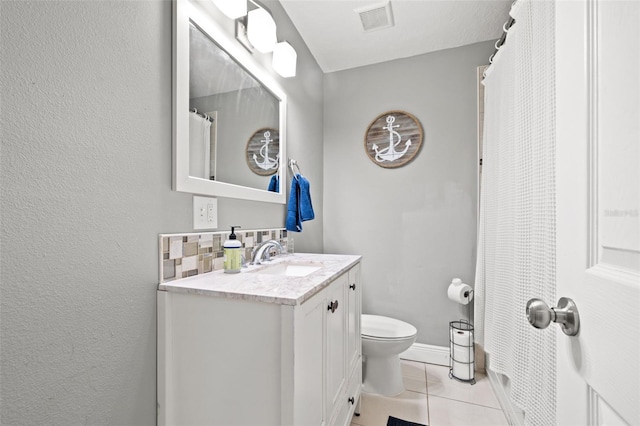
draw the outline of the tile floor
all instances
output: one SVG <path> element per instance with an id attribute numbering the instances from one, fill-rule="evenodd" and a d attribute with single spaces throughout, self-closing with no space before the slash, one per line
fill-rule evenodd
<path id="1" fill-rule="evenodd" d="M 386 397 L 362 393 L 361 415 L 352 417 L 352 426 L 386 426 L 388 417 L 391 416 L 412 422 L 432 426 L 461 425 L 467 426 L 480 425 L 500 426 L 508 424 L 487 377 L 476 373 L 476 385 L 471 385 L 448 378 L 449 367 L 403 360 L 401 364 L 406 391 L 395 397 Z"/>

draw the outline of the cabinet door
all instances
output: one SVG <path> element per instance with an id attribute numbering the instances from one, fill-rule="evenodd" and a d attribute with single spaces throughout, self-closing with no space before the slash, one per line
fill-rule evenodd
<path id="1" fill-rule="evenodd" d="M 361 368 L 361 336 L 360 325 L 361 303 L 360 266 L 356 264 L 348 273 L 347 304 L 347 363 L 349 375 L 351 375 L 357 368 Z"/>
<path id="2" fill-rule="evenodd" d="M 295 324 L 294 391 L 294 425 L 325 425 L 325 410 L 323 394 L 324 366 L 324 324 L 326 305 L 326 297 L 319 294 L 307 301 L 296 309 Z"/>
<path id="3" fill-rule="evenodd" d="M 344 401 L 342 397 L 346 384 L 346 330 L 347 306 L 345 294 L 348 287 L 348 274 L 343 274 L 329 286 L 326 298 L 326 366 L 327 370 L 326 397 L 330 425 L 334 422 Z"/>

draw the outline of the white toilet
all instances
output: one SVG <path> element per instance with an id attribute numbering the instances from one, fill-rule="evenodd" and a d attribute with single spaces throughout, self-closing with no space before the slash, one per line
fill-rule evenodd
<path id="1" fill-rule="evenodd" d="M 400 366 L 399 354 L 405 351 L 415 342 L 417 330 L 413 325 L 396 319 L 382 316 L 362 314 L 361 319 L 362 350 L 364 357 L 363 371 L 364 379 L 364 392 L 378 394 L 386 396 L 394 396 L 403 392 L 404 388 Z"/>

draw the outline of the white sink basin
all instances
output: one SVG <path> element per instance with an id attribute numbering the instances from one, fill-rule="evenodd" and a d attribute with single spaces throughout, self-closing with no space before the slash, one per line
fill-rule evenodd
<path id="1" fill-rule="evenodd" d="M 255 271 L 257 273 L 286 276 L 302 277 L 322 269 L 322 266 L 317 264 L 310 264 L 294 262 L 283 262 L 265 267 Z"/>

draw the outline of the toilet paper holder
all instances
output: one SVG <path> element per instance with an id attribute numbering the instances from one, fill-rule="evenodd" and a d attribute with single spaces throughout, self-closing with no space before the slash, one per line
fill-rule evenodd
<path id="1" fill-rule="evenodd" d="M 449 378 L 468 383 L 472 385 L 476 384 L 475 375 L 474 336 L 474 327 L 468 320 L 450 321 L 450 339 Z"/>
<path id="2" fill-rule="evenodd" d="M 470 303 L 473 299 L 474 293 L 473 289 L 470 285 L 463 283 L 460 278 L 453 278 L 447 289 L 447 297 L 452 301 L 466 305 Z"/>

